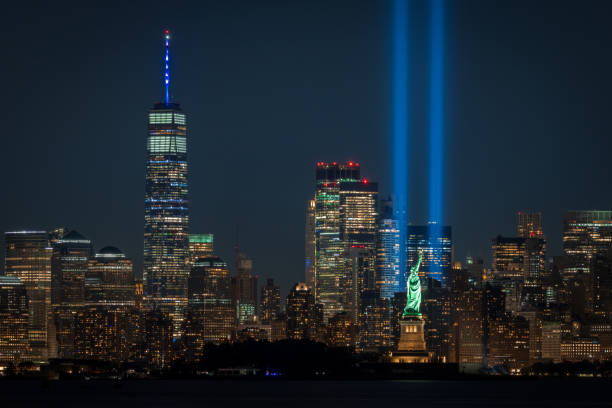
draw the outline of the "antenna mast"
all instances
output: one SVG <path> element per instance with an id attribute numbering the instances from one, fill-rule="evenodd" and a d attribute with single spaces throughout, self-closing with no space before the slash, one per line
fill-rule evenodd
<path id="1" fill-rule="evenodd" d="M 170 101 L 169 86 L 170 88 L 169 61 L 169 47 L 170 33 L 167 28 L 164 33 L 165 43 L 165 56 L 164 67 L 165 65 L 164 74 L 164 83 L 165 93 L 164 102 L 166 106 L 169 106 Z"/>

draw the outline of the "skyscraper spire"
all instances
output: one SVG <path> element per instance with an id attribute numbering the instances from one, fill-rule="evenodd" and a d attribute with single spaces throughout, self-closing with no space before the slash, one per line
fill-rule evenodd
<path id="1" fill-rule="evenodd" d="M 164 33 L 165 44 L 164 77 L 163 79 L 165 92 L 164 101 L 165 105 L 169 107 L 170 99 L 170 94 L 169 89 L 170 85 L 169 64 L 169 47 L 170 33 L 167 28 Z"/>

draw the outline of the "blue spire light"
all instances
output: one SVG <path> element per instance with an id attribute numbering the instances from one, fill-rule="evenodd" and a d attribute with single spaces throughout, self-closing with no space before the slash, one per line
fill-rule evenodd
<path id="1" fill-rule="evenodd" d="M 169 57 L 169 47 L 170 33 L 167 28 L 165 31 L 165 57 L 164 66 L 165 64 L 163 81 L 164 83 L 165 93 L 164 102 L 166 106 L 169 106 L 170 100 L 170 95 L 169 91 L 170 83 Z"/>
<path id="2" fill-rule="evenodd" d="M 406 237 L 408 202 L 408 90 L 408 44 L 407 35 L 408 13 L 407 0 L 393 0 L 393 13 L 392 34 L 393 38 L 392 59 L 392 172 L 394 199 L 394 211 L 397 217 L 400 244 L 399 259 L 400 272 L 398 286 L 398 290 L 404 290 L 406 283 Z"/>
<path id="3" fill-rule="evenodd" d="M 430 73 L 430 97 L 429 130 L 430 141 L 429 146 L 429 199 L 430 239 L 432 245 L 438 245 L 442 234 L 443 218 L 443 188 L 444 148 L 444 75 L 443 71 L 444 61 L 444 0 L 431 0 L 431 50 Z"/>

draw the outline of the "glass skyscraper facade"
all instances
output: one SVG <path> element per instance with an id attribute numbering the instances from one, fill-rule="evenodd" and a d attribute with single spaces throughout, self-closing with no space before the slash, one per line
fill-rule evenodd
<path id="1" fill-rule="evenodd" d="M 345 245 L 341 238 L 342 231 L 340 185 L 344 182 L 358 182 L 360 178 L 360 168 L 358 163 L 351 162 L 344 164 L 318 162 L 316 168 L 315 217 L 315 283 L 314 292 L 315 302 L 322 305 L 325 322 L 335 314 L 344 311 L 343 303 L 345 295 L 343 287 L 347 268 L 346 258 L 344 255 Z"/>
<path id="2" fill-rule="evenodd" d="M 419 251 L 423 251 L 423 260 L 419 272 L 420 276 L 427 278 L 433 278 L 445 284 L 450 274 L 453 260 L 453 251 L 451 230 L 451 226 L 439 226 L 435 227 L 436 233 L 432 233 L 432 226 L 415 226 L 409 225 L 407 228 L 407 242 L 406 246 L 407 256 L 407 265 L 405 274 L 409 274 L 409 268 L 416 263 Z"/>
<path id="3" fill-rule="evenodd" d="M 169 102 L 168 85 L 169 71 L 168 42 L 170 34 L 166 33 L 165 75 L 164 80 L 166 92 L 165 102 L 154 105 L 148 112 L 148 127 L 145 196 L 144 251 L 144 268 L 143 281 L 146 307 L 150 310 L 160 310 L 170 313 L 175 325 L 175 334 L 179 334 L 183 311 L 187 301 L 187 279 L 189 275 L 188 191 L 187 174 L 186 116 L 178 104 Z"/>
<path id="4" fill-rule="evenodd" d="M 591 263 L 595 255 L 606 251 L 612 248 L 612 211 L 597 211 L 568 211 L 565 215 L 564 221 L 563 248 L 564 254 L 567 258 L 568 264 L 563 270 L 563 274 L 566 278 L 574 276 L 581 272 L 587 274 L 591 274 Z"/>
<path id="5" fill-rule="evenodd" d="M 378 233 L 378 242 L 376 266 L 377 266 L 377 286 L 380 292 L 380 296 L 384 298 L 390 299 L 394 297 L 395 292 L 400 292 L 406 289 L 401 285 L 400 268 L 400 233 L 397 220 L 390 218 L 382 218 L 379 224 Z"/>

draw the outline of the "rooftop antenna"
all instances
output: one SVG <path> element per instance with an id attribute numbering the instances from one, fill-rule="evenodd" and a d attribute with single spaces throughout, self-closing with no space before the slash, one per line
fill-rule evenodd
<path id="1" fill-rule="evenodd" d="M 170 32 L 167 28 L 164 32 L 165 45 L 164 76 L 163 80 L 164 84 L 165 91 L 164 102 L 167 108 L 169 105 L 170 101 L 169 86 L 170 88 L 169 61 L 169 48 Z"/>

